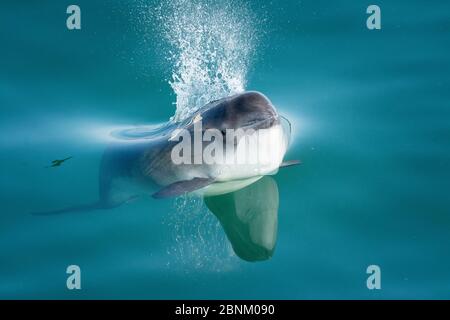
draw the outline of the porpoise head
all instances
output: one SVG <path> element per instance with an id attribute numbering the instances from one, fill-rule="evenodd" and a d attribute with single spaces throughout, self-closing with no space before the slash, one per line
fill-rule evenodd
<path id="1" fill-rule="evenodd" d="M 290 132 L 290 125 L 283 117 L 279 116 L 269 99 L 259 92 L 246 92 L 210 102 L 182 121 L 173 123 L 169 126 L 170 130 L 157 142 L 159 147 L 151 149 L 156 151 L 146 153 L 141 162 L 145 164 L 145 172 L 161 185 L 174 185 L 169 189 L 159 193 L 155 197 L 162 197 L 197 190 L 206 196 L 218 195 L 240 189 L 256 181 L 265 175 L 271 175 L 276 173 L 282 163 L 289 144 Z"/>
<path id="2" fill-rule="evenodd" d="M 203 137 L 202 149 L 195 149 L 195 139 L 190 140 L 193 146 L 192 159 L 211 155 L 211 161 L 203 161 L 203 163 L 220 165 L 213 168 L 217 171 L 212 175 L 223 181 L 270 174 L 276 171 L 281 163 L 289 143 L 290 127 L 285 130 L 280 117 L 272 104 L 267 97 L 260 93 L 251 91 L 235 95 L 211 102 L 202 108 L 188 120 L 187 130 L 191 133 L 201 133 Z M 217 151 L 209 152 L 213 150 L 223 150 L 223 157 L 217 155 Z M 210 138 L 213 132 L 215 132 L 213 140 Z M 212 148 L 213 143 L 216 147 Z"/>
<path id="3" fill-rule="evenodd" d="M 224 133 L 225 129 L 252 129 L 256 130 L 260 129 L 269 128 L 279 123 L 279 118 L 277 112 L 272 104 L 266 96 L 258 92 L 251 91 L 232 96 L 212 102 L 205 106 L 201 113 L 204 129 L 217 129 Z"/>

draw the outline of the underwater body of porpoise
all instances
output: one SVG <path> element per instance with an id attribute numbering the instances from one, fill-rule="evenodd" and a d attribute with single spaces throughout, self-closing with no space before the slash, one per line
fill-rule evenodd
<path id="1" fill-rule="evenodd" d="M 288 148 L 290 136 L 290 124 L 280 117 L 269 99 L 259 92 L 245 92 L 208 103 L 194 113 L 190 118 L 180 122 L 169 122 L 158 131 L 150 134 L 127 135 L 107 147 L 103 155 L 99 171 L 99 200 L 90 204 L 74 206 L 57 210 L 33 213 L 40 215 L 46 215 L 89 210 L 114 208 L 140 196 L 152 194 L 154 198 L 172 197 L 194 192 L 207 197 L 229 193 L 244 188 L 264 176 L 275 174 L 280 166 L 287 166 L 298 163 L 295 161 L 283 163 L 283 158 Z M 258 140 L 258 148 L 262 149 L 270 147 L 269 158 L 264 161 L 250 164 L 205 163 L 175 164 L 172 158 L 172 149 L 180 143 L 175 138 L 177 130 L 183 129 L 194 134 L 195 123 L 199 118 L 202 123 L 202 131 L 215 129 L 223 133 L 223 140 L 227 138 L 226 130 L 252 128 L 254 134 L 264 129 L 266 138 Z M 200 152 L 211 142 L 202 141 Z"/>

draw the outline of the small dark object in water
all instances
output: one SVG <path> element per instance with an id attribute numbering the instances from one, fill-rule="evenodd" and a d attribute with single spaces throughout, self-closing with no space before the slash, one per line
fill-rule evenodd
<path id="1" fill-rule="evenodd" d="M 64 162 L 74 157 L 71 156 L 70 157 L 60 160 L 53 160 L 51 163 L 51 165 L 46 167 L 47 168 L 53 167 L 57 167 L 59 166 Z"/>

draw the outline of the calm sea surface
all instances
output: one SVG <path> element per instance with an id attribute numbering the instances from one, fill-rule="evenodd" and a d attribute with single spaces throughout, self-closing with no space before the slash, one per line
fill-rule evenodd
<path id="1" fill-rule="evenodd" d="M 174 65 L 164 57 L 171 50 L 152 24 L 152 14 L 145 19 L 140 14 L 158 3 L 141 1 L 78 1 L 82 14 L 82 30 L 70 31 L 66 28 L 66 1 L 38 1 L 25 4 L 13 1 L 1 2 L 0 11 L 0 298 L 195 298 L 305 299 L 316 298 L 450 298 L 450 1 L 377 1 L 382 13 L 382 30 L 369 31 L 366 27 L 368 1 L 355 1 L 255 1 L 245 3 L 255 22 L 252 37 L 259 35 L 245 73 L 245 89 L 263 91 L 281 112 L 294 126 L 293 142 L 286 159 L 300 159 L 304 164 L 281 170 L 267 186 L 278 192 L 277 243 L 271 259 L 252 263 L 237 257 L 220 222 L 198 198 L 155 200 L 147 197 L 111 210 L 36 217 L 29 212 L 89 202 L 97 199 L 97 179 L 101 155 L 111 138 L 108 132 L 125 127 L 164 123 L 175 113 L 177 96 L 169 84 Z M 69 291 L 66 287 L 67 265 L 79 265 L 82 273 L 82 290 Z M 366 267 L 373 264 L 381 267 L 382 290 L 366 289 Z M 74 156 L 58 168 L 46 168 L 51 160 Z"/>

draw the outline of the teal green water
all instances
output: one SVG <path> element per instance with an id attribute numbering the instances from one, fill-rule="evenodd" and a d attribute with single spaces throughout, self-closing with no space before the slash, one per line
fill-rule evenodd
<path id="1" fill-rule="evenodd" d="M 0 6 L 0 298 L 153 298 L 240 298 L 291 299 L 330 298 L 450 298 L 450 40 L 450 4 L 445 1 L 376 1 L 382 12 L 382 30 L 369 31 L 366 27 L 368 1 L 286 1 L 248 4 L 256 18 L 262 17 L 258 26 L 261 36 L 246 77 L 246 89 L 262 91 L 293 124 L 296 132 L 287 159 L 302 159 L 303 165 L 284 169 L 274 177 L 279 195 L 277 243 L 271 259 L 250 263 L 236 256 L 219 220 L 197 199 L 158 200 L 142 199 L 112 210 L 41 217 L 28 213 L 96 200 L 99 162 L 111 130 L 125 126 L 165 122 L 174 113 L 176 96 L 168 83 L 172 66 L 164 58 L 164 43 L 158 32 L 142 34 L 142 20 L 137 13 L 145 2 L 121 1 L 80 1 L 83 29 L 69 32 L 65 25 L 67 4 L 55 0 L 24 4 L 3 2 Z M 69 291 L 66 287 L 66 267 L 72 264 L 81 266 L 82 290 Z M 382 290 L 366 289 L 366 267 L 373 264 L 381 266 Z M 74 156 L 59 168 L 45 168 L 53 159 Z"/>

